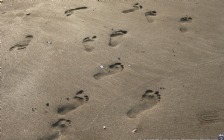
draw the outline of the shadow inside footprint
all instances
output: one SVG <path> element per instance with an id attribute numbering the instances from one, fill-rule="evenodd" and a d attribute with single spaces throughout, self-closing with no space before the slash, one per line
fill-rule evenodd
<path id="1" fill-rule="evenodd" d="M 92 37 L 88 37 L 84 38 L 82 42 L 84 46 L 85 51 L 90 52 L 92 52 L 94 48 L 94 46 L 93 46 L 89 43 L 93 41 L 98 37 L 94 36 Z"/>
<path id="2" fill-rule="evenodd" d="M 115 63 L 108 66 L 108 67 L 104 69 L 104 71 L 98 73 L 93 76 L 94 78 L 98 80 L 99 79 L 103 78 L 103 77 L 111 75 L 119 72 L 123 70 L 124 68 L 124 66 L 120 63 Z"/>
<path id="3" fill-rule="evenodd" d="M 17 50 L 25 49 L 29 44 L 33 38 L 33 35 L 27 35 L 23 40 L 19 42 L 15 45 L 10 48 L 9 50 L 11 51 L 17 48 Z"/>
<path id="4" fill-rule="evenodd" d="M 187 32 L 188 31 L 187 27 L 181 26 L 180 29 L 181 32 Z"/>
<path id="5" fill-rule="evenodd" d="M 148 22 L 151 23 L 155 20 L 152 19 L 154 18 L 152 17 L 157 15 L 157 12 L 155 11 L 149 11 L 145 13 L 145 16 Z"/>
<path id="6" fill-rule="evenodd" d="M 73 11 L 77 10 L 86 9 L 88 8 L 84 6 L 85 7 L 80 7 L 72 9 L 66 10 L 64 14 L 67 16 L 69 16 L 73 14 Z"/>
<path id="7" fill-rule="evenodd" d="M 144 94 L 142 96 L 142 100 L 131 108 L 127 113 L 127 116 L 130 118 L 136 118 L 136 116 L 142 112 L 151 108 L 157 104 L 160 100 L 161 98 L 161 94 L 160 96 L 159 91 L 154 92 L 153 90 L 146 90 Z"/>
<path id="8" fill-rule="evenodd" d="M 122 11 L 122 13 L 128 13 L 133 12 L 137 10 L 142 9 L 144 7 L 141 5 L 138 4 L 140 3 L 137 3 L 133 5 L 133 8 L 126 10 Z"/>
<path id="9" fill-rule="evenodd" d="M 123 30 L 119 30 L 117 31 L 113 31 L 111 35 L 110 36 L 109 46 L 112 47 L 114 47 L 118 45 L 119 41 L 121 41 L 123 35 L 127 34 L 127 31 Z"/>
<path id="10" fill-rule="evenodd" d="M 70 103 L 59 106 L 57 111 L 58 113 L 63 115 L 68 113 L 69 112 L 73 111 L 84 104 L 85 103 L 89 101 L 89 97 L 83 93 L 85 91 L 81 90 L 79 91 L 78 91 L 73 99 L 73 103 Z"/>
<path id="11" fill-rule="evenodd" d="M 57 112 L 60 114 L 65 114 L 71 111 L 76 109 L 77 108 L 81 105 L 85 103 L 81 100 L 81 103 L 79 100 L 78 103 L 74 104 L 66 104 L 59 107 Z"/>

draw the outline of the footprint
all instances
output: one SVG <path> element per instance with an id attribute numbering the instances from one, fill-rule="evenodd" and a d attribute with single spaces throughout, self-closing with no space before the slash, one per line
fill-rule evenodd
<path id="1" fill-rule="evenodd" d="M 95 40 L 97 37 L 95 36 L 91 37 L 88 37 L 84 38 L 82 42 L 84 45 L 84 47 L 85 51 L 90 52 L 92 52 L 94 48 L 91 44 L 91 42 Z"/>
<path id="2" fill-rule="evenodd" d="M 37 140 L 59 140 L 62 136 L 63 130 L 71 125 L 71 120 L 64 119 L 60 118 L 62 119 L 59 119 L 50 126 L 54 129 L 56 129 L 56 133 L 53 134 L 48 136 L 43 137 Z"/>
<path id="3" fill-rule="evenodd" d="M 216 123 L 214 122 L 224 121 L 224 116 L 223 118 L 224 114 L 224 111 L 205 111 L 203 112 L 198 115 L 198 119 L 201 124 Z"/>
<path id="4" fill-rule="evenodd" d="M 192 20 L 192 18 L 187 16 L 186 14 L 186 16 L 181 18 L 180 21 L 180 22 L 185 23 L 193 21 Z"/>
<path id="5" fill-rule="evenodd" d="M 159 91 L 155 91 L 155 92 L 152 90 L 146 90 L 144 94 L 142 96 L 142 100 L 131 108 L 127 113 L 127 116 L 130 118 L 136 118 L 136 116 L 144 111 L 149 109 L 156 105 L 160 100 L 161 98 L 161 94 L 160 96 Z"/>
<path id="6" fill-rule="evenodd" d="M 19 42 L 15 45 L 10 48 L 9 50 L 11 51 L 17 48 L 17 50 L 25 49 L 29 44 L 33 38 L 33 35 L 27 35 L 23 40 Z"/>
<path id="7" fill-rule="evenodd" d="M 142 9 L 144 7 L 141 5 L 138 4 L 140 3 L 137 3 L 133 5 L 133 8 L 126 10 L 122 11 L 122 13 L 128 13 L 133 12 L 137 10 Z"/>
<path id="8" fill-rule="evenodd" d="M 111 35 L 110 36 L 109 46 L 112 47 L 113 47 L 117 46 L 122 39 L 125 34 L 127 34 L 127 31 L 123 30 L 119 30 L 117 31 L 113 31 Z"/>
<path id="9" fill-rule="evenodd" d="M 61 137 L 61 133 L 59 132 L 56 133 L 48 136 L 42 137 L 44 138 L 40 138 L 37 140 L 59 140 Z"/>
<path id="10" fill-rule="evenodd" d="M 187 24 L 191 23 L 192 21 L 192 17 L 184 16 L 186 17 L 182 17 L 180 20 L 180 25 L 181 23 L 180 27 L 180 31 L 183 32 L 187 32 L 188 31 Z"/>
<path id="11" fill-rule="evenodd" d="M 119 72 L 123 70 L 124 68 L 124 66 L 120 63 L 115 63 L 108 66 L 109 67 L 104 68 L 104 71 L 98 73 L 93 76 L 94 78 L 98 80 L 99 79 L 103 78 L 103 77 L 111 75 Z"/>
<path id="12" fill-rule="evenodd" d="M 81 91 L 78 91 L 73 99 L 73 101 L 72 101 L 73 103 L 69 103 L 62 105 L 58 108 L 57 112 L 62 115 L 67 114 L 67 113 L 75 110 L 79 107 L 83 105 L 83 104 L 88 102 L 89 100 L 89 96 L 85 95 L 83 90 L 79 90 Z"/>
<path id="13" fill-rule="evenodd" d="M 153 16 L 154 18 L 157 14 L 157 12 L 155 11 L 149 11 L 145 13 L 145 16 L 148 22 L 151 23 L 155 20 L 154 19 Z"/>
<path id="14" fill-rule="evenodd" d="M 52 124 L 52 127 L 55 128 L 61 129 L 64 128 L 68 128 L 66 127 L 70 126 L 71 122 L 71 120 L 63 119 L 59 119 L 58 121 Z"/>
<path id="15" fill-rule="evenodd" d="M 66 10 L 64 14 L 67 16 L 69 16 L 73 14 L 73 11 L 77 10 L 86 9 L 88 8 L 86 7 L 79 7 L 77 8 Z"/>

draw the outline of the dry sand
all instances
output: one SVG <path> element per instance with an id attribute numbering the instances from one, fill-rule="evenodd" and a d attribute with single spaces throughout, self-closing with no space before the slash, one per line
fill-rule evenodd
<path id="1" fill-rule="evenodd" d="M 1 75 L 1 140 L 126 140 L 161 139 L 196 138 L 217 139 L 218 135 L 224 133 L 224 39 L 224 4 L 223 0 L 129 0 L 100 1 L 87 0 L 83 1 L 61 0 L 52 1 L 36 0 L 5 0 L 0 5 Z"/>

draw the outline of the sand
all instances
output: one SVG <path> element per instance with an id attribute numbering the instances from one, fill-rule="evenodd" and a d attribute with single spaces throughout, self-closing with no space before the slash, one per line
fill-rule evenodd
<path id="1" fill-rule="evenodd" d="M 224 31 L 224 2 L 220 0 L 120 0 L 95 0 L 76 1 L 68 0 L 56 0 L 52 1 L 36 0 L 32 1 L 24 0 L 4 0 L 0 5 L 1 87 L 1 140 L 132 140 L 155 139 L 217 139 L 219 135 L 224 133 L 224 52 L 224 43 L 223 39 Z"/>

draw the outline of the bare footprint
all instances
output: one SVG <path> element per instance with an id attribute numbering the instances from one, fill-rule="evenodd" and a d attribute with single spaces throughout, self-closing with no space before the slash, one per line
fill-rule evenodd
<path id="1" fill-rule="evenodd" d="M 224 116 L 223 118 L 224 114 L 224 111 L 218 111 L 215 110 L 211 111 L 205 111 L 201 113 L 198 115 L 198 119 L 201 124 L 208 124 L 217 122 L 224 121 Z"/>
<path id="2" fill-rule="evenodd" d="M 153 16 L 154 18 L 157 14 L 157 12 L 155 11 L 149 11 L 145 13 L 145 16 L 148 22 L 151 23 L 155 20 L 154 19 Z"/>
<path id="3" fill-rule="evenodd" d="M 79 90 L 81 91 L 78 91 L 73 99 L 72 103 L 68 103 L 60 106 L 59 107 L 57 111 L 58 113 L 63 115 L 75 110 L 79 107 L 83 105 L 83 104 L 88 102 L 89 98 L 89 96 L 85 95 L 83 90 Z"/>
<path id="4" fill-rule="evenodd" d="M 24 39 L 13 46 L 9 49 L 11 51 L 15 49 L 19 50 L 24 49 L 27 47 L 33 38 L 33 35 L 27 35 Z"/>
<path id="5" fill-rule="evenodd" d="M 142 9 L 144 7 L 141 5 L 138 4 L 140 3 L 137 3 L 133 5 L 133 8 L 126 10 L 122 11 L 122 13 L 128 13 L 133 12 L 137 10 Z"/>
<path id="6" fill-rule="evenodd" d="M 90 52 L 92 52 L 94 48 L 95 47 L 91 45 L 91 42 L 95 40 L 97 37 L 95 36 L 91 37 L 88 37 L 84 38 L 82 42 L 84 46 L 85 51 Z"/>
<path id="7" fill-rule="evenodd" d="M 142 100 L 131 108 L 127 113 L 127 116 L 130 118 L 136 118 L 136 116 L 144 111 L 149 109 L 156 105 L 160 100 L 161 98 L 161 94 L 160 96 L 159 91 L 155 91 L 155 92 L 152 90 L 146 90 L 144 94 L 142 96 Z"/>
<path id="8" fill-rule="evenodd" d="M 84 9 L 87 9 L 87 7 L 83 6 L 85 7 L 80 7 L 72 9 L 70 9 L 66 10 L 64 14 L 67 16 L 69 16 L 73 14 L 73 11 Z"/>
<path id="9" fill-rule="evenodd" d="M 180 31 L 183 32 L 187 32 L 188 31 L 187 24 L 191 23 L 192 22 L 192 18 L 187 16 L 183 17 L 180 19 L 180 25 L 181 23 L 180 27 Z"/>
<path id="10" fill-rule="evenodd" d="M 122 39 L 125 34 L 127 34 L 127 31 L 123 30 L 116 30 L 118 31 L 113 31 L 111 35 L 110 36 L 109 46 L 112 47 L 113 47 L 117 46 Z"/>
<path id="11" fill-rule="evenodd" d="M 59 119 L 59 120 L 52 124 L 52 127 L 57 129 L 61 129 L 66 128 L 69 126 L 70 126 L 71 122 L 71 120 L 63 119 Z"/>
<path id="12" fill-rule="evenodd" d="M 94 78 L 98 80 L 99 79 L 103 78 L 103 77 L 111 75 L 119 72 L 123 70 L 124 68 L 124 66 L 120 63 L 115 63 L 108 66 L 109 67 L 104 68 L 104 71 L 98 73 L 93 76 Z"/>

